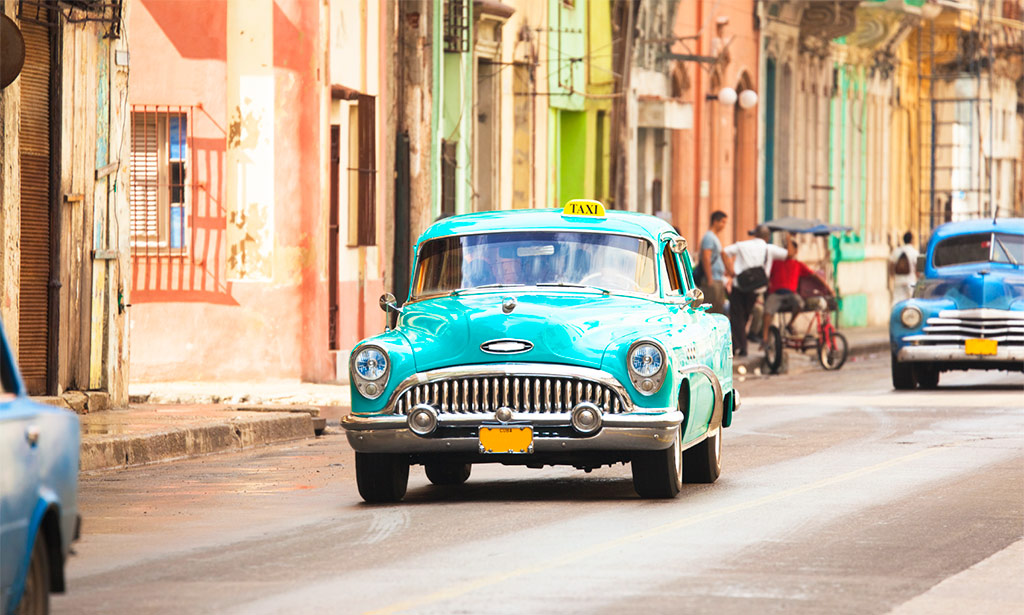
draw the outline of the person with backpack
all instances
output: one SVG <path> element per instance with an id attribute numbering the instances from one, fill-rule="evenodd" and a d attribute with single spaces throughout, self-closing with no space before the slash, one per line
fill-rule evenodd
<path id="1" fill-rule="evenodd" d="M 735 243 L 725 248 L 723 252 L 731 261 L 730 273 L 735 275 L 730 296 L 730 318 L 734 355 L 741 357 L 747 356 L 748 345 L 747 336 L 747 327 L 754 305 L 759 294 L 764 292 L 767 287 L 773 262 L 783 260 L 788 257 L 787 250 L 767 242 L 771 239 L 771 230 L 762 224 L 747 233 L 754 238 Z"/>
<path id="2" fill-rule="evenodd" d="M 889 272 L 892 277 L 893 283 L 892 300 L 893 304 L 911 297 L 917 280 L 916 266 L 919 252 L 913 245 L 913 234 L 908 231 L 903 236 L 904 244 L 894 249 L 889 258 Z"/>

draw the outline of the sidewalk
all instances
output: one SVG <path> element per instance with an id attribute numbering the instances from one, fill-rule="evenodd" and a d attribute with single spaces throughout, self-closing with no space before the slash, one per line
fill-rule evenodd
<path id="1" fill-rule="evenodd" d="M 70 391 L 59 397 L 38 397 L 37 401 L 69 408 L 78 413 L 81 427 L 80 471 L 88 471 L 120 468 L 181 459 L 311 437 L 322 433 L 329 422 L 335 425 L 348 412 L 350 397 L 349 386 L 305 383 L 295 380 L 254 382 L 188 382 L 140 383 L 129 385 L 129 407 L 125 409 L 107 409 L 106 394 Z"/>

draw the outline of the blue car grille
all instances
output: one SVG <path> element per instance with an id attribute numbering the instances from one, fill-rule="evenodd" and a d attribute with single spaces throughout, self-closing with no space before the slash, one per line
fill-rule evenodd
<path id="1" fill-rule="evenodd" d="M 947 310 L 940 312 L 939 316 L 928 318 L 922 334 L 906 338 L 922 345 L 933 345 L 962 343 L 968 339 L 990 339 L 998 341 L 999 345 L 1017 346 L 1024 345 L 1024 312 L 988 309 L 977 309 L 973 310 Z"/>
<path id="2" fill-rule="evenodd" d="M 584 401 L 594 403 L 605 413 L 615 414 L 629 411 L 618 392 L 608 385 L 582 378 L 555 376 L 482 375 L 458 377 L 413 385 L 400 394 L 395 405 L 395 414 L 405 415 L 418 404 L 425 403 L 433 406 L 441 413 L 491 413 L 504 406 L 517 412 L 536 413 L 569 413 L 576 404 Z"/>

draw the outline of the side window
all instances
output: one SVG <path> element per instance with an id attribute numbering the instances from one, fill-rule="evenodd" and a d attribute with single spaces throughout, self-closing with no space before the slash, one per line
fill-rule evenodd
<path id="1" fill-rule="evenodd" d="M 666 244 L 663 250 L 663 261 L 667 276 L 666 295 L 673 294 L 681 294 L 681 290 L 683 285 L 675 255 L 671 249 L 670 244 Z"/>

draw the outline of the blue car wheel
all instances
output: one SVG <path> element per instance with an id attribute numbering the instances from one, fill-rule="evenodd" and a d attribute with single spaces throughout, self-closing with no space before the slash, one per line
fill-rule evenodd
<path id="1" fill-rule="evenodd" d="M 15 612 L 19 615 L 43 615 L 49 612 L 48 604 L 50 589 L 50 565 L 46 539 L 41 527 L 36 536 L 26 577 L 24 590 Z"/>

